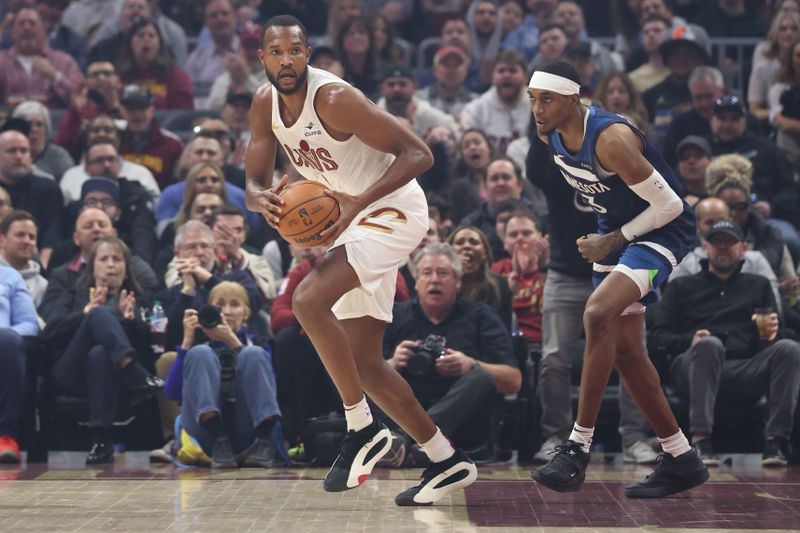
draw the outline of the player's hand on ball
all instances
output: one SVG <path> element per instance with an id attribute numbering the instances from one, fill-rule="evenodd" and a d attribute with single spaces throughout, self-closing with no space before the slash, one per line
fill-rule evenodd
<path id="1" fill-rule="evenodd" d="M 578 238 L 577 243 L 579 252 L 583 258 L 590 262 L 596 262 L 601 260 L 608 256 L 614 249 L 613 242 L 608 239 L 606 235 L 594 234 L 594 233 Z"/>
<path id="2" fill-rule="evenodd" d="M 281 213 L 281 207 L 286 203 L 281 199 L 280 194 L 288 183 L 288 175 L 283 175 L 279 181 L 275 186 L 258 193 L 258 205 L 268 224 L 273 228 L 277 229 Z"/>
<path id="3" fill-rule="evenodd" d="M 345 193 L 326 189 L 325 194 L 337 200 L 341 213 L 337 221 L 331 226 L 320 233 L 321 242 L 334 242 L 344 230 L 346 230 L 359 212 L 363 210 L 365 206 L 362 205 L 356 197 Z"/>

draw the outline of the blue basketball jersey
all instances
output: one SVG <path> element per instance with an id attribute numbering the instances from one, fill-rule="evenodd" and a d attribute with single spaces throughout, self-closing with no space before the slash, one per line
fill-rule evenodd
<path id="1" fill-rule="evenodd" d="M 602 168 L 596 158 L 595 147 L 599 134 L 610 125 L 620 123 L 629 127 L 641 137 L 644 145 L 643 155 L 680 197 L 684 196 L 682 185 L 655 147 L 649 143 L 643 133 L 621 116 L 593 106 L 588 106 L 585 119 L 583 144 L 578 152 L 573 154 L 566 149 L 557 130 L 550 133 L 548 139 L 556 164 L 566 181 L 577 190 L 598 215 L 598 233 L 605 234 L 620 228 L 649 207 L 649 203 L 641 198 L 617 175 Z M 662 227 L 636 238 L 631 244 L 639 244 L 650 248 L 662 257 L 671 270 L 692 249 L 695 239 L 695 221 L 691 208 L 683 201 L 683 212 L 674 220 Z M 616 265 L 624 249 L 613 253 L 598 264 L 602 265 Z"/>

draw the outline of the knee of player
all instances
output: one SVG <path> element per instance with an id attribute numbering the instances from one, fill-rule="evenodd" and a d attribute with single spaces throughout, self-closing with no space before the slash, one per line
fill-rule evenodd
<path id="1" fill-rule="evenodd" d="M 589 301 L 585 309 L 583 318 L 584 326 L 587 332 L 597 332 L 611 329 L 613 321 L 616 317 L 614 312 L 606 306 L 602 301 Z"/>
<path id="2" fill-rule="evenodd" d="M 314 306 L 318 304 L 317 300 L 315 297 L 315 291 L 313 287 L 306 283 L 301 282 L 292 295 L 292 308 L 296 315 L 301 315 L 313 310 Z"/>

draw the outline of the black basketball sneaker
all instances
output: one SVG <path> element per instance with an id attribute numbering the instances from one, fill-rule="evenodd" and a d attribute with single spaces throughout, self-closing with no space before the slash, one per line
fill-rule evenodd
<path id="1" fill-rule="evenodd" d="M 365 482 L 380 459 L 390 451 L 392 443 L 392 436 L 390 431 L 384 424 L 373 418 L 372 424 L 358 431 L 348 431 L 338 456 L 324 480 L 324 489 L 329 492 L 337 492 L 355 488 Z"/>
<path id="2" fill-rule="evenodd" d="M 682 454 L 677 457 L 673 457 L 666 453 L 660 455 L 653 473 L 647 476 L 642 482 L 626 487 L 625 493 L 628 498 L 661 498 L 699 486 L 709 479 L 709 470 L 703 462 L 695 448 L 691 450 Z"/>
<path id="3" fill-rule="evenodd" d="M 579 490 L 585 479 L 585 472 L 590 460 L 590 454 L 583 452 L 580 443 L 569 440 L 567 442 L 554 448 L 554 457 L 546 464 L 531 472 L 533 479 L 546 487 L 559 492 L 569 492 Z"/>
<path id="4" fill-rule="evenodd" d="M 420 483 L 398 494 L 395 499 L 395 503 L 400 506 L 414 506 L 431 505 L 442 498 L 455 491 L 468 486 L 475 482 L 477 478 L 477 469 L 475 465 L 461 450 L 457 449 L 452 457 L 437 463 L 431 463 L 423 472 Z"/>

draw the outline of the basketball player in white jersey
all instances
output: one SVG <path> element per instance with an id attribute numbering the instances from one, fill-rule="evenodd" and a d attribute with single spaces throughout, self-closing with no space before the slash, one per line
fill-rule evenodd
<path id="1" fill-rule="evenodd" d="M 263 213 L 270 226 L 277 227 L 283 203 L 279 196 L 289 177 L 283 176 L 275 186 L 271 185 L 278 144 L 305 178 L 328 185 L 328 194 L 340 202 L 341 218 L 321 235 L 333 242 L 324 261 L 301 282 L 294 294 L 293 311 L 315 347 L 343 399 L 348 431 L 338 457 L 323 482 L 326 491 L 342 491 L 360 486 L 391 447 L 391 432 L 372 416 L 363 391 L 420 444 L 431 460 L 419 484 L 399 494 L 394 501 L 399 505 L 428 505 L 476 480 L 476 466 L 459 450 L 455 450 L 417 401 L 406 381 L 382 358 L 382 342 L 385 323 L 391 321 L 397 269 L 426 233 L 428 222 L 427 203 L 415 177 L 432 165 L 432 156 L 426 145 L 393 117 L 373 104 L 360 92 L 330 73 L 306 66 L 311 53 L 303 26 L 295 17 L 281 15 L 267 21 L 259 57 L 270 81 L 256 92 L 250 112 L 251 138 L 246 157 L 248 208 Z"/>

